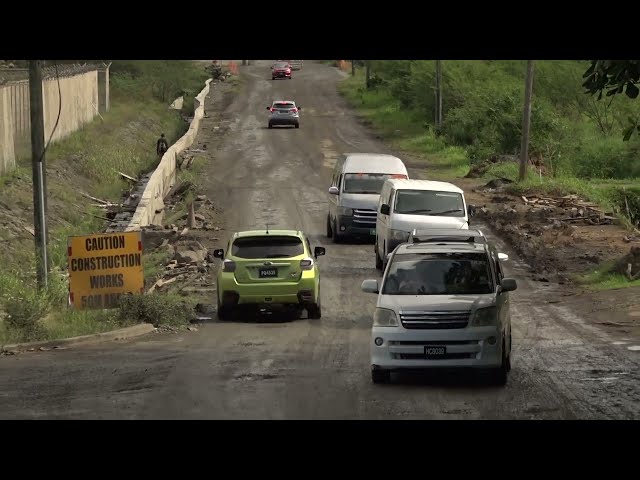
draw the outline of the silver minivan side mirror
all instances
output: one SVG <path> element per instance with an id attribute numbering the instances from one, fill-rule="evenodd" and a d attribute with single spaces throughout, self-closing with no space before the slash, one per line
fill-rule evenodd
<path id="1" fill-rule="evenodd" d="M 372 293 L 376 294 L 379 293 L 379 289 L 378 280 L 374 279 L 367 279 L 369 280 L 364 280 L 361 287 L 363 292 L 368 293 Z"/>
<path id="2" fill-rule="evenodd" d="M 329 194 L 333 195 L 337 195 L 339 194 L 339 190 L 338 187 L 334 186 L 331 186 L 329 189 Z"/>
<path id="3" fill-rule="evenodd" d="M 517 288 L 517 283 L 515 279 L 511 278 L 506 278 L 506 277 L 502 279 L 500 286 L 500 292 L 506 292 L 515 291 Z"/>
<path id="4" fill-rule="evenodd" d="M 498 253 L 498 257 L 500 261 L 507 261 L 509 260 L 509 256 L 507 254 L 503 253 Z"/>

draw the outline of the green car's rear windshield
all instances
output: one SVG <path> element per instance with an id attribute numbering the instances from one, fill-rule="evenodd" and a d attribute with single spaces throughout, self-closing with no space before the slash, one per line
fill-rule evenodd
<path id="1" fill-rule="evenodd" d="M 288 236 L 264 235 L 266 236 L 259 236 L 240 238 L 236 239 L 232 246 L 232 255 L 238 258 L 251 259 L 282 258 L 286 258 L 295 257 L 304 254 L 304 246 L 300 237 Z"/>

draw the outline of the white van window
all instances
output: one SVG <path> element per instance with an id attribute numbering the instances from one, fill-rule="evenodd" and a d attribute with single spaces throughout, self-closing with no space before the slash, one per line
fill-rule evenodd
<path id="1" fill-rule="evenodd" d="M 458 217 L 465 217 L 463 197 L 460 193 L 423 190 L 398 190 L 394 210 L 396 213 L 407 214 Z"/>
<path id="2" fill-rule="evenodd" d="M 384 174 L 376 173 L 346 173 L 344 176 L 344 193 L 363 194 L 380 194 L 380 193 L 385 181 L 390 178 L 406 178 L 405 175 Z"/>

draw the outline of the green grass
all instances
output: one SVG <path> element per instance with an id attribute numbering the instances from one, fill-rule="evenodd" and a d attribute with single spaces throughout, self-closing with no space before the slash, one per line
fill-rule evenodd
<path id="1" fill-rule="evenodd" d="M 127 326 L 127 322 L 118 318 L 118 309 L 110 310 L 86 311 L 64 310 L 60 310 L 43 322 L 47 331 L 46 339 L 52 340 L 105 332 Z"/>
<path id="2" fill-rule="evenodd" d="M 430 178 L 443 180 L 462 177 L 469 171 L 470 163 L 467 153 L 462 147 L 447 145 L 445 141 L 426 126 L 424 121 L 413 112 L 402 109 L 399 102 L 388 92 L 382 89 L 367 90 L 363 87 L 364 81 L 364 74 L 361 69 L 356 71 L 356 75 L 348 77 L 339 84 L 339 91 L 357 111 L 360 116 L 369 122 L 376 132 L 393 145 L 403 151 L 425 157 L 425 165 Z"/>
<path id="3" fill-rule="evenodd" d="M 163 325 L 179 326 L 188 324 L 194 317 L 194 313 L 193 309 L 196 303 L 195 299 L 183 296 L 173 293 L 165 293 L 167 294 L 138 295 L 122 297 L 119 316 L 121 322 L 144 323 L 150 323 L 157 327 Z"/>
<path id="4" fill-rule="evenodd" d="M 578 277 L 578 282 L 593 291 L 599 291 L 633 287 L 640 286 L 640 279 L 631 281 L 623 275 L 611 272 L 611 265 L 604 265 L 587 274 Z"/>
<path id="5" fill-rule="evenodd" d="M 144 277 L 145 281 L 156 281 L 163 268 L 163 267 L 169 259 L 165 251 L 153 251 L 148 253 L 143 253 L 143 259 Z"/>

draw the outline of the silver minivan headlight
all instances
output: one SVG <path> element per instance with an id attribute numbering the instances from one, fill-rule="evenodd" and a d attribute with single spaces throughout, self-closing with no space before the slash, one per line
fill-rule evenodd
<path id="1" fill-rule="evenodd" d="M 391 327 L 398 326 L 397 316 L 395 312 L 392 310 L 381 308 L 376 308 L 374 315 L 373 326 L 380 327 Z"/>
<path id="2" fill-rule="evenodd" d="M 477 310 L 474 314 L 472 320 L 471 325 L 476 327 L 487 326 L 493 326 L 497 325 L 498 321 L 497 314 L 497 309 L 495 305 L 490 307 L 482 308 Z"/>

